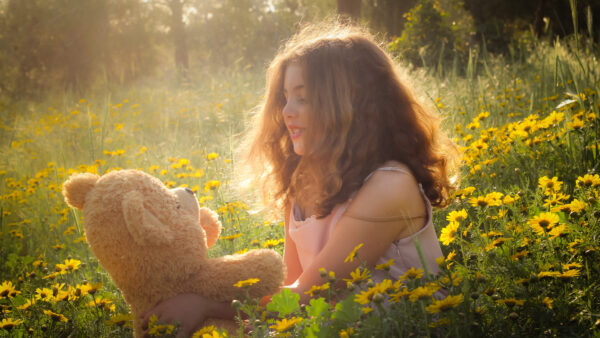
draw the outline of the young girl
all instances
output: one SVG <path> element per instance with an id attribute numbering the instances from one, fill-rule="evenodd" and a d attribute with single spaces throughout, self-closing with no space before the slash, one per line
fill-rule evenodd
<path id="1" fill-rule="evenodd" d="M 286 287 L 299 294 L 302 302 L 308 302 L 310 296 L 306 292 L 314 285 L 324 284 L 319 269 L 335 272 L 336 278 L 346 278 L 364 261 L 370 267 L 375 283 L 385 278 L 374 266 L 394 260 L 389 274 L 396 279 L 412 267 L 423 267 L 416 245 L 420 247 L 425 266 L 430 274 L 439 271 L 435 259 L 442 255 L 432 221 L 432 206 L 445 206 L 451 186 L 448 173 L 454 162 L 455 147 L 439 129 L 439 117 L 423 108 L 400 80 L 393 61 L 369 34 L 358 28 L 334 25 L 324 29 L 320 25 L 306 28 L 290 40 L 270 65 L 267 75 L 266 96 L 249 139 L 248 158 L 263 190 L 265 199 L 283 207 L 285 220 L 284 262 L 287 268 Z M 162 303 L 147 314 L 156 313 L 161 321 L 179 322 L 186 334 L 199 327 L 208 314 L 212 317 L 232 318 L 234 313 L 229 303 L 220 303 L 204 299 L 197 295 L 180 295 Z M 346 256 L 358 246 L 358 259 L 345 262 Z"/>

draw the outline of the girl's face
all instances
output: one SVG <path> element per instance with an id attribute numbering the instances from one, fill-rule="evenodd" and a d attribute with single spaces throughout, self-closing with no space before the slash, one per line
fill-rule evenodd
<path id="1" fill-rule="evenodd" d="M 294 152 L 299 155 L 304 155 L 305 151 L 305 139 L 304 133 L 307 127 L 308 115 L 310 111 L 309 105 L 306 99 L 306 90 L 304 85 L 303 72 L 301 65 L 291 63 L 286 69 L 284 79 L 284 93 L 286 100 L 286 104 L 282 110 L 283 118 L 293 144 Z"/>

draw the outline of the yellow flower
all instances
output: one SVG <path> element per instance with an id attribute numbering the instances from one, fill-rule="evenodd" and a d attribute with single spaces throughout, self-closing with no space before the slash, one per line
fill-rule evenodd
<path id="1" fill-rule="evenodd" d="M 86 305 L 90 307 L 95 307 L 101 310 L 107 310 L 111 312 L 116 312 L 116 307 L 114 303 L 113 305 L 113 301 L 105 298 L 99 298 L 95 298 Z"/>
<path id="2" fill-rule="evenodd" d="M 548 234 L 550 237 L 552 239 L 566 235 L 569 231 L 566 225 L 565 224 L 561 224 L 561 225 L 553 227 Z"/>
<path id="3" fill-rule="evenodd" d="M 564 270 L 568 270 L 574 268 L 581 268 L 582 266 L 582 264 L 580 263 L 568 263 L 570 264 L 565 264 L 562 266 Z"/>
<path id="4" fill-rule="evenodd" d="M 458 286 L 462 280 L 462 277 L 458 275 L 459 274 L 453 272 L 450 276 L 444 276 L 441 281 L 441 283 L 446 284 L 450 284 L 450 283 L 455 286 Z"/>
<path id="5" fill-rule="evenodd" d="M 5 298 L 11 298 L 21 293 L 19 292 L 21 291 L 17 291 L 14 287 L 11 281 L 4 281 L 0 286 L 0 299 Z"/>
<path id="6" fill-rule="evenodd" d="M 454 194 L 454 196 L 459 197 L 462 199 L 464 199 L 475 191 L 475 187 L 470 186 L 457 191 Z"/>
<path id="7" fill-rule="evenodd" d="M 544 200 L 545 203 L 543 205 L 546 207 L 553 207 L 559 204 L 564 200 L 568 199 L 571 196 L 560 193 L 549 193 L 551 194 L 546 194 L 550 197 Z"/>
<path id="8" fill-rule="evenodd" d="M 554 277 L 558 277 L 562 274 L 560 272 L 554 271 L 542 271 L 537 274 L 538 278 Z"/>
<path id="9" fill-rule="evenodd" d="M 274 329 L 278 332 L 284 332 L 290 329 L 303 320 L 302 318 L 294 317 L 293 317 L 288 320 L 288 319 L 284 318 L 281 320 L 277 320 L 275 324 L 269 327 Z"/>
<path id="10" fill-rule="evenodd" d="M 219 157 L 219 154 L 214 152 L 207 154 L 207 160 L 210 161 L 215 159 Z"/>
<path id="11" fill-rule="evenodd" d="M 394 263 L 394 259 L 389 259 L 386 263 L 380 264 L 375 267 L 378 270 L 386 270 L 386 271 L 390 269 L 390 268 Z"/>
<path id="12" fill-rule="evenodd" d="M 563 278 L 572 278 L 580 275 L 580 270 L 576 269 L 571 269 L 563 272 L 562 274 L 558 275 L 558 277 Z"/>
<path id="13" fill-rule="evenodd" d="M 173 331 L 175 326 L 171 325 L 162 325 L 158 323 L 158 318 L 156 314 L 152 314 L 149 319 L 148 326 L 148 334 L 151 336 L 161 336 L 170 335 Z"/>
<path id="14" fill-rule="evenodd" d="M 272 248 L 280 244 L 281 242 L 278 240 L 273 239 L 269 239 L 262 243 L 262 247 L 265 248 Z"/>
<path id="15" fill-rule="evenodd" d="M 311 296 L 309 297 L 314 297 L 315 292 L 317 295 L 322 291 L 328 290 L 330 286 L 331 285 L 327 282 L 319 286 L 313 285 L 310 290 L 304 292 L 305 294 L 309 294 Z"/>
<path id="16" fill-rule="evenodd" d="M 340 330 L 339 335 L 340 338 L 349 338 L 350 336 L 350 335 L 354 334 L 354 330 L 351 326 L 350 328 Z M 364 310 L 363 311 L 364 313 Z"/>
<path id="17" fill-rule="evenodd" d="M 372 310 L 373 312 L 373 308 L 371 307 L 365 306 L 367 307 L 364 307 L 361 309 L 363 313 L 363 314 L 367 314 L 371 312 Z"/>
<path id="18" fill-rule="evenodd" d="M 500 304 L 504 304 L 510 307 L 517 305 L 520 306 L 524 305 L 525 301 L 526 300 L 520 300 L 512 298 L 508 299 L 499 299 L 495 301 Z"/>
<path id="19" fill-rule="evenodd" d="M 447 325 L 451 323 L 450 319 L 446 317 L 443 317 L 429 324 L 429 327 L 435 328 L 440 326 Z"/>
<path id="20" fill-rule="evenodd" d="M 451 261 L 456 255 L 456 251 L 454 250 L 453 250 L 447 255 L 446 259 L 447 261 Z"/>
<path id="21" fill-rule="evenodd" d="M 548 309 L 553 309 L 553 304 L 554 300 L 548 297 L 545 297 L 542 301 L 542 303 L 548 307 Z"/>
<path id="22" fill-rule="evenodd" d="M 253 285 L 259 282 L 261 280 L 257 278 L 250 278 L 250 279 L 239 281 L 238 282 L 234 284 L 234 286 L 239 288 Z"/>
<path id="23" fill-rule="evenodd" d="M 192 336 L 192 338 L 203 338 L 205 334 L 206 335 L 209 337 L 212 337 L 213 332 L 217 331 L 216 330 L 216 327 L 212 325 L 208 325 L 210 326 L 206 326 L 195 332 L 194 333 Z"/>
<path id="24" fill-rule="evenodd" d="M 456 307 L 463 302 L 464 302 L 464 298 L 462 294 L 460 294 L 453 296 L 449 296 L 441 300 L 434 300 L 430 305 L 426 307 L 426 311 L 432 314 L 437 313 L 441 311 L 445 311 Z"/>
<path id="25" fill-rule="evenodd" d="M 108 320 L 106 322 L 107 325 L 115 325 L 121 327 L 128 327 L 132 328 L 133 326 L 133 315 L 129 313 L 125 314 L 124 313 L 120 313 L 113 316 Z"/>
<path id="26" fill-rule="evenodd" d="M 574 130 L 577 130 L 583 128 L 585 125 L 584 121 L 576 118 L 571 122 L 569 122 L 567 123 L 568 127 Z"/>
<path id="27" fill-rule="evenodd" d="M 5 318 L 0 321 L 0 329 L 6 330 L 9 331 L 16 326 L 17 326 L 23 323 L 23 320 L 14 320 L 10 318 Z"/>
<path id="28" fill-rule="evenodd" d="M 409 301 L 413 302 L 413 303 L 420 299 L 426 299 L 431 297 L 439 288 L 439 286 L 435 286 L 429 285 L 431 286 L 419 287 L 418 287 L 411 291 L 410 295 L 409 296 Z"/>
<path id="29" fill-rule="evenodd" d="M 357 254 L 357 252 L 363 245 L 363 243 L 361 243 L 355 247 L 349 254 L 346 258 L 345 257 L 344 263 L 351 262 L 353 262 L 354 259 Z"/>
<path id="30" fill-rule="evenodd" d="M 488 244 L 484 249 L 485 251 L 489 251 L 499 246 L 505 242 L 506 241 L 511 239 L 512 238 L 507 238 L 502 237 L 495 239 L 492 243 Z"/>
<path id="31" fill-rule="evenodd" d="M 410 295 L 412 293 L 408 290 L 409 289 L 405 287 L 399 291 L 395 293 L 391 294 L 390 299 L 391 302 L 397 303 L 401 301 L 404 298 Z"/>
<path id="32" fill-rule="evenodd" d="M 484 196 L 474 197 L 473 197 L 469 199 L 469 203 L 474 207 L 498 206 L 502 205 L 502 200 L 503 194 L 499 192 L 491 192 Z"/>
<path id="33" fill-rule="evenodd" d="M 235 234 L 221 237 L 222 240 L 229 240 L 233 241 L 231 240 L 241 237 L 242 235 L 241 233 L 237 233 Z"/>
<path id="34" fill-rule="evenodd" d="M 464 209 L 462 209 L 458 211 L 453 211 L 448 214 L 446 218 L 449 222 L 459 222 L 462 220 L 466 219 L 468 215 L 466 210 Z"/>
<path id="35" fill-rule="evenodd" d="M 205 192 L 206 192 L 210 190 L 214 190 L 220 186 L 220 181 L 216 180 L 210 180 L 205 184 L 204 191 Z"/>
<path id="36" fill-rule="evenodd" d="M 67 271 L 73 271 L 78 269 L 81 264 L 81 261 L 74 259 L 66 259 L 64 265 L 65 266 Z"/>
<path id="37" fill-rule="evenodd" d="M 19 306 L 17 306 L 17 309 L 23 311 L 29 309 L 34 303 L 35 305 L 35 300 L 28 299 L 25 303 Z"/>
<path id="38" fill-rule="evenodd" d="M 546 233 L 550 229 L 556 224 L 558 223 L 560 219 L 558 215 L 554 213 L 548 212 L 544 212 L 539 215 L 528 221 L 528 223 L 539 235 Z"/>
<path id="39" fill-rule="evenodd" d="M 51 289 L 47 288 L 41 288 L 43 289 L 37 288 L 36 291 L 35 296 L 35 300 L 53 301 L 53 293 Z"/>
<path id="40" fill-rule="evenodd" d="M 577 199 L 573 199 L 570 203 L 562 205 L 557 206 L 551 209 L 551 211 L 556 212 L 562 212 L 568 214 L 572 212 L 578 213 L 579 212 L 583 210 L 587 207 L 587 203 L 584 202 Z"/>
<path id="41" fill-rule="evenodd" d="M 600 175 L 596 174 L 593 175 L 587 174 L 583 176 L 583 177 L 579 176 L 576 181 L 576 183 L 577 187 L 581 188 L 582 187 L 591 187 L 600 186 Z"/>
<path id="42" fill-rule="evenodd" d="M 381 283 L 379 283 L 372 287 L 367 290 L 355 295 L 354 301 L 363 305 L 369 303 L 373 298 L 377 294 L 385 294 L 389 289 L 393 287 L 392 281 L 388 279 L 384 279 Z"/>
<path id="43" fill-rule="evenodd" d="M 527 250 L 522 250 L 520 251 L 519 251 L 513 255 L 512 254 L 511 258 L 513 261 L 517 261 L 522 258 L 527 256 L 530 252 Z"/>
<path id="44" fill-rule="evenodd" d="M 50 311 L 51 310 L 43 310 L 43 313 L 49 316 L 55 321 L 65 322 L 65 323 L 69 321 L 64 315 Z"/>
<path id="45" fill-rule="evenodd" d="M 440 241 L 441 241 L 443 245 L 448 245 L 453 242 L 456 238 L 456 235 L 458 230 L 459 224 L 458 222 L 451 222 L 449 225 L 442 229 L 440 237 Z"/>
<path id="46" fill-rule="evenodd" d="M 416 269 L 413 267 L 410 268 L 410 269 L 406 271 L 403 275 L 399 277 L 399 280 L 413 279 L 417 279 L 422 277 L 424 272 L 423 269 L 420 268 Z"/>
<path id="47" fill-rule="evenodd" d="M 539 188 L 543 190 L 545 194 L 550 194 L 559 192 L 563 183 L 564 182 L 558 181 L 558 177 L 552 177 L 551 179 L 546 176 L 542 177 L 538 179 Z"/>
<path id="48" fill-rule="evenodd" d="M 352 272 L 350 272 L 351 279 L 342 279 L 347 282 L 347 285 L 350 285 L 354 283 L 358 284 L 359 283 L 366 280 L 370 277 L 370 273 L 368 269 L 364 269 L 356 268 L 356 270 Z"/>

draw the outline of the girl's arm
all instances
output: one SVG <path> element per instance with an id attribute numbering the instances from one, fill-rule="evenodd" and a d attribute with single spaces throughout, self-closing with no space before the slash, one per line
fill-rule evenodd
<path id="1" fill-rule="evenodd" d="M 284 258 L 283 256 L 284 263 L 286 267 L 287 275 L 283 285 L 288 285 L 294 283 L 298 278 L 302 272 L 302 268 L 299 260 L 297 250 L 295 244 L 291 238 L 289 234 L 289 220 L 291 209 L 289 205 L 285 207 L 284 221 L 285 227 Z"/>
<path id="2" fill-rule="evenodd" d="M 177 337 L 189 337 L 197 330 L 201 328 L 207 318 L 226 319 L 233 319 L 236 314 L 235 309 L 231 306 L 231 302 L 223 302 L 207 299 L 197 294 L 179 294 L 160 303 L 153 309 L 141 315 L 142 327 L 144 331 L 143 335 L 147 336 L 148 322 L 151 315 L 155 314 L 161 323 L 179 323 L 180 326 Z"/>
<path id="3" fill-rule="evenodd" d="M 355 218 L 356 217 L 388 219 L 400 216 L 414 216 L 425 215 L 426 211 L 425 204 L 416 181 L 411 175 L 387 171 L 378 171 L 371 177 L 359 191 L 349 206 L 344 216 L 340 218 L 326 245 L 307 269 L 302 272 L 294 284 L 288 287 L 293 291 L 300 294 L 302 303 L 309 302 L 309 296 L 305 293 L 314 285 L 322 285 L 327 281 L 321 277 L 319 269 L 322 268 L 335 273 L 336 278 L 348 278 L 352 272 L 364 261 L 369 267 L 373 267 L 377 261 L 385 252 L 394 240 L 413 234 L 423 226 L 426 219 L 422 218 L 411 220 L 381 221 L 374 222 Z M 358 257 L 351 262 L 343 262 L 353 249 L 360 244 L 364 244 L 358 251 Z"/>

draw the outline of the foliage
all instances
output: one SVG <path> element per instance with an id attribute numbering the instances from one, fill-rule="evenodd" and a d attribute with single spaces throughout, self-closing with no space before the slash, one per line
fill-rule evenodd
<path id="1" fill-rule="evenodd" d="M 401 35 L 389 44 L 390 50 L 398 55 L 403 59 L 415 66 L 436 67 L 441 68 L 442 64 L 457 59 L 463 59 L 466 54 L 468 46 L 466 31 L 458 26 L 449 16 L 449 12 L 443 10 L 439 2 L 434 0 L 420 0 L 404 17 L 406 21 Z"/>
<path id="2" fill-rule="evenodd" d="M 600 36 L 600 23 L 597 19 L 600 15 L 600 3 L 593 0 L 580 0 L 576 1 L 562 0 L 529 1 L 511 0 L 489 0 L 485 1 L 473 0 L 464 0 L 464 6 L 472 16 L 476 25 L 478 41 L 485 41 L 489 50 L 495 52 L 507 52 L 510 44 L 524 31 L 532 31 L 537 38 L 547 36 L 551 40 L 557 37 L 562 37 L 573 35 L 576 30 L 581 33 L 586 33 L 598 43 Z M 576 29 L 573 20 L 572 4 L 575 8 L 575 17 L 580 26 Z M 591 22 L 588 17 L 592 18 Z"/>

